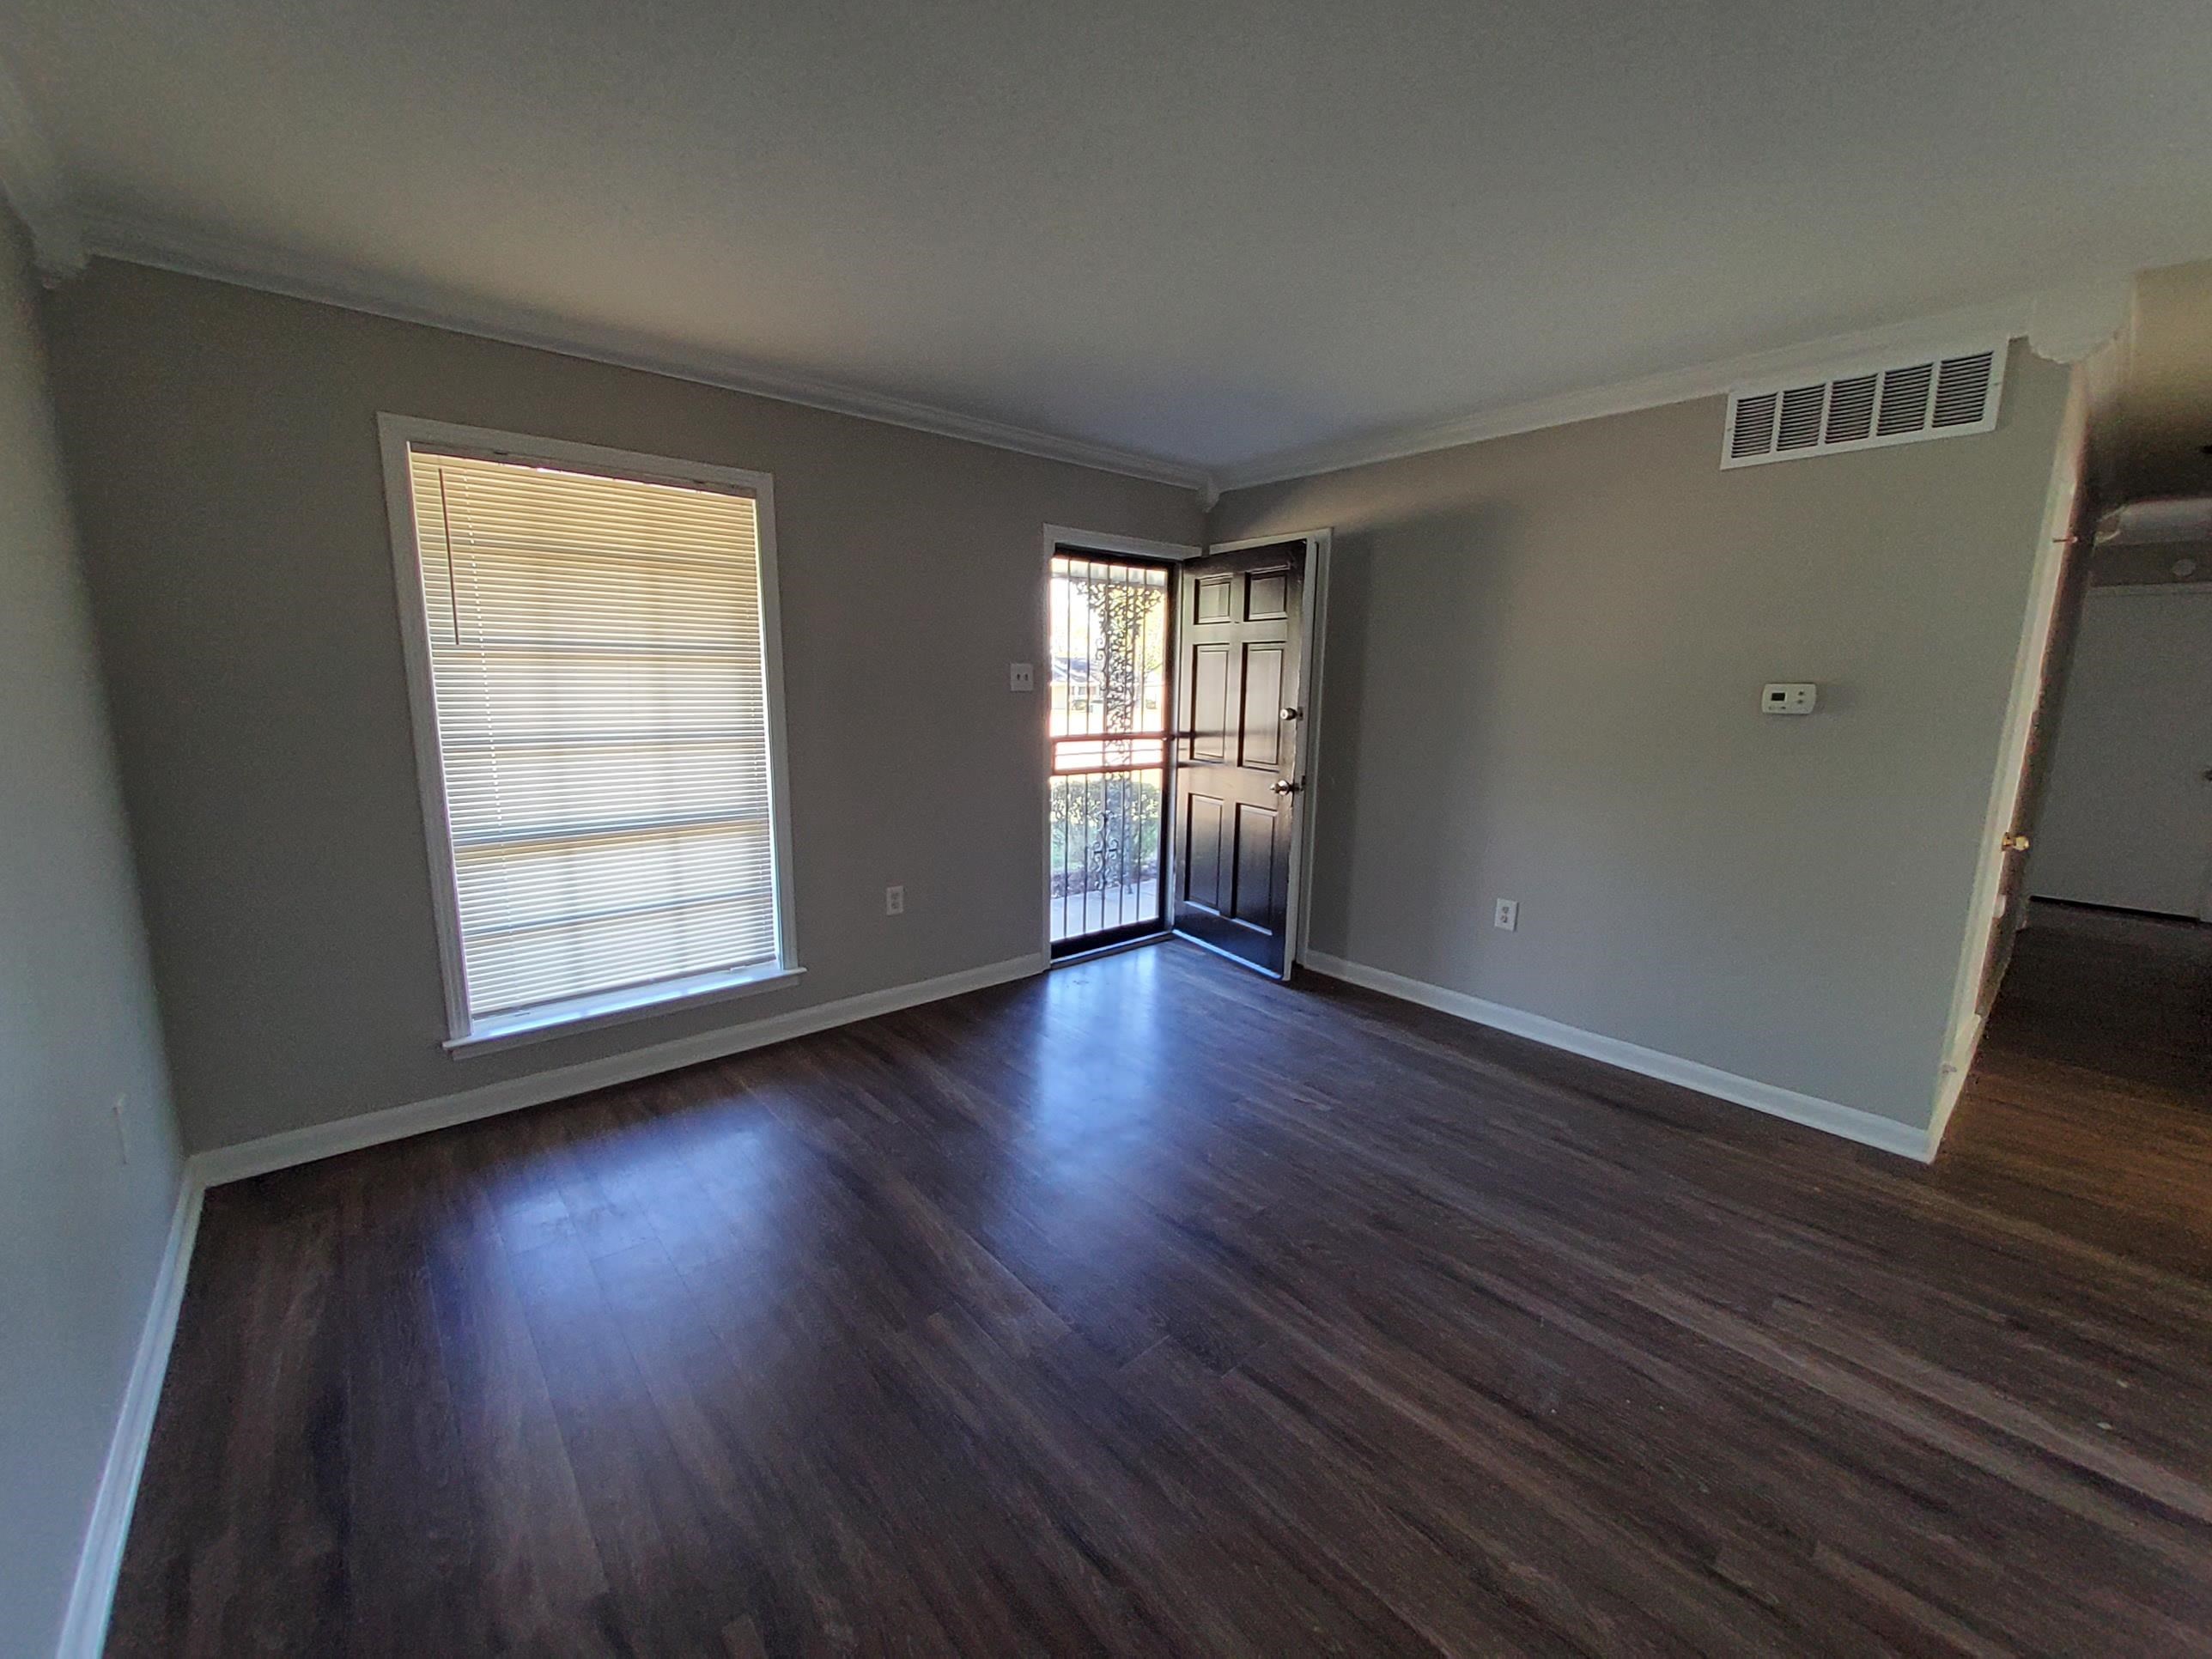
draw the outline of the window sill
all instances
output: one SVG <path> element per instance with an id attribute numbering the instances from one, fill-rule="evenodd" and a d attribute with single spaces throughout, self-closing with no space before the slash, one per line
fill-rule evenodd
<path id="1" fill-rule="evenodd" d="M 475 1021 L 465 1034 L 447 1038 L 443 1046 L 455 1058 L 576 1033 L 710 1002 L 746 996 L 787 987 L 804 975 L 803 968 L 769 963 L 662 981 L 489 1017 Z"/>

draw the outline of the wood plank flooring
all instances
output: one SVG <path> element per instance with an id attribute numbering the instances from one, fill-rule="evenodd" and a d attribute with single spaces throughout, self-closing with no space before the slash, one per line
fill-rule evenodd
<path id="1" fill-rule="evenodd" d="M 1173 945 L 1136 951 L 657 1079 L 213 1192 L 129 1548 L 109 1653 L 145 1655 L 2212 1654 L 2212 1162 L 2202 934 L 2166 938 L 2174 1017 L 2155 1060 L 2113 1016 L 2064 1038 L 2038 1009 L 2065 988 L 2126 1000 L 2148 957 L 2079 925 L 2032 927 L 1947 1155 L 1934 1170 L 1320 980 L 1288 990 Z"/>
<path id="2" fill-rule="evenodd" d="M 1993 1014 L 1981 1057 L 1951 1129 L 1939 1168 L 1946 1189 L 2212 1282 L 2212 926 L 2039 902 Z"/>

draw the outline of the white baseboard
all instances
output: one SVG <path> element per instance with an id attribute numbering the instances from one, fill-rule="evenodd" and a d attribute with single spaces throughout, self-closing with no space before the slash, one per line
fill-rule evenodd
<path id="1" fill-rule="evenodd" d="M 1923 1163 L 1932 1160 L 1933 1137 L 1928 1131 L 1875 1114 L 1744 1077 L 1438 986 L 1320 952 L 1307 952 L 1302 960 L 1316 972 L 1662 1081 L 1668 1082 Z"/>
<path id="2" fill-rule="evenodd" d="M 568 1097 L 1030 975 L 1044 970 L 1048 958 L 1041 951 L 959 972 L 866 994 L 752 1022 L 436 1097 L 275 1134 L 197 1154 L 191 1161 L 203 1186 L 210 1188 L 425 1133 Z"/>
<path id="3" fill-rule="evenodd" d="M 131 1522 L 172 1347 L 201 1212 L 204 1188 L 188 1163 L 182 1174 L 171 1225 L 118 1416 L 95 1496 L 58 1648 L 56 1659 L 99 1659 L 106 1637 Z"/>
<path id="4" fill-rule="evenodd" d="M 87 1530 L 56 1659 L 100 1659 L 177 1324 L 206 1188 L 628 1081 L 1035 975 L 1048 966 L 1043 953 L 1033 954 L 552 1071 L 197 1154 L 185 1164 L 161 1267 Z M 1322 953 L 1308 951 L 1302 960 L 1316 972 L 1923 1162 L 1929 1161 L 1965 1076 L 1948 1079 L 1932 1130 L 1924 1132 L 1875 1115 L 1742 1077 L 1428 983 Z"/>
<path id="5" fill-rule="evenodd" d="M 55 1659 L 98 1659 L 105 1642 L 128 1534 L 178 1322 L 206 1188 L 228 1182 L 628 1081 L 1034 975 L 1048 964 L 1040 952 L 535 1075 L 198 1154 L 186 1161 L 161 1263 L 88 1523 Z"/>

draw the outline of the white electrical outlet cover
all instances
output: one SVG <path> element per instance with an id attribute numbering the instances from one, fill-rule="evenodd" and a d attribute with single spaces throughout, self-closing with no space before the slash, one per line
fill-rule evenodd
<path id="1" fill-rule="evenodd" d="M 1017 692 L 1026 692 L 1034 690 L 1034 665 L 1027 662 L 1013 662 L 1009 664 L 1009 690 Z"/>

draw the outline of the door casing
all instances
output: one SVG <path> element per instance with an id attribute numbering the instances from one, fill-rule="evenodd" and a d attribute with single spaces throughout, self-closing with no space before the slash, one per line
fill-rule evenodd
<path id="1" fill-rule="evenodd" d="M 1982 981 L 1992 961 L 1991 933 L 1998 925 L 2008 860 L 2017 856 L 2006 844 L 2006 833 L 2014 830 L 2027 775 L 2029 750 L 2047 677 L 2047 664 L 2076 522 L 2087 510 L 2088 363 L 2073 364 L 2048 480 L 2039 532 L 2030 564 L 2028 592 L 1996 767 L 1991 777 L 1979 857 L 1933 1093 L 1928 1156 L 1932 1161 L 1971 1067 L 1982 1034 Z"/>

